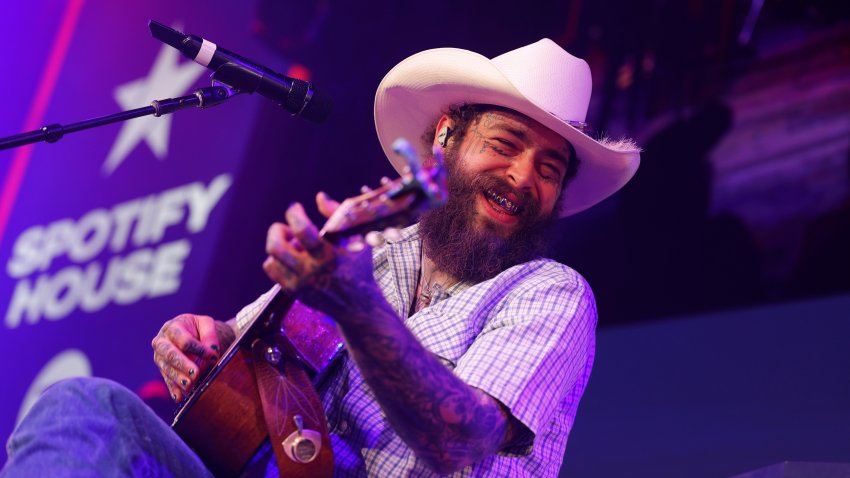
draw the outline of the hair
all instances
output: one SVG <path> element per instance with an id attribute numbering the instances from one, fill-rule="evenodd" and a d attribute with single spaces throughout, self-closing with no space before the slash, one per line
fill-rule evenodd
<path id="1" fill-rule="evenodd" d="M 523 115 L 514 110 L 502 106 L 486 104 L 462 104 L 449 106 L 443 113 L 452 121 L 454 126 L 446 139 L 453 144 L 460 144 L 467 133 L 470 125 L 474 124 L 483 114 L 493 111 L 500 111 Z M 571 143 L 565 139 L 570 152 L 570 156 L 562 183 L 562 191 L 567 185 L 576 175 L 581 161 L 577 156 L 575 149 Z M 436 132 L 437 121 L 435 120 L 425 131 L 420 139 L 426 153 L 431 151 L 432 146 Z"/>

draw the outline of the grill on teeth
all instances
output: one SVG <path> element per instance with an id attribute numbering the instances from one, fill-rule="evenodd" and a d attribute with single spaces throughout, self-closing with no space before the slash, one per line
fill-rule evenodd
<path id="1" fill-rule="evenodd" d="M 509 200 L 497 194 L 491 190 L 487 190 L 486 192 L 489 197 L 499 204 L 505 209 L 512 214 L 515 214 L 518 210 L 518 206 Z"/>

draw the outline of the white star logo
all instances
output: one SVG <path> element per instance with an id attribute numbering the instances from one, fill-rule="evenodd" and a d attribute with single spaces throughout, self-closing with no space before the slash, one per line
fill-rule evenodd
<path id="1" fill-rule="evenodd" d="M 180 55 L 177 50 L 167 45 L 163 45 L 148 76 L 117 87 L 114 93 L 115 101 L 125 110 L 141 107 L 155 100 L 183 96 L 206 70 L 195 62 L 187 62 L 182 65 L 178 65 Z M 158 159 L 162 160 L 167 156 L 171 114 L 158 117 L 148 116 L 130 120 L 125 122 L 102 167 L 103 175 L 110 176 L 140 141 L 144 140 Z"/>

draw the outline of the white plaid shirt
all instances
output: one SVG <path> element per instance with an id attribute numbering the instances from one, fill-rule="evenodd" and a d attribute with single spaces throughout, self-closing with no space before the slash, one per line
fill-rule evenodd
<path id="1" fill-rule="evenodd" d="M 420 268 L 421 246 L 417 225 L 403 231 L 402 239 L 374 250 L 374 275 L 386 298 L 420 342 L 466 383 L 484 391 L 504 404 L 533 434 L 514 446 L 450 475 L 454 477 L 528 477 L 557 476 L 579 401 L 586 387 L 594 358 L 596 315 L 595 302 L 589 286 L 577 272 L 552 260 L 540 259 L 512 267 L 491 279 L 477 284 L 459 283 L 432 298 L 431 305 L 408 317 L 414 298 Z M 353 361 L 344 355 L 341 362 L 319 390 L 327 415 L 335 459 L 335 477 L 437 477 L 395 433 Z M 267 471 L 276 475 L 273 460 Z M 256 303 L 246 308 L 256 310 Z"/>

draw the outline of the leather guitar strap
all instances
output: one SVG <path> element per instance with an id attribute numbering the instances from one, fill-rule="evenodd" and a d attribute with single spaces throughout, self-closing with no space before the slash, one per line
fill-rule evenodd
<path id="1" fill-rule="evenodd" d="M 287 338 L 281 335 L 270 335 L 255 339 L 251 346 L 254 357 L 254 366 L 258 388 L 270 441 L 272 445 L 281 478 L 296 478 L 331 477 L 333 470 L 333 455 L 328 430 L 327 421 L 319 398 L 303 367 L 294 356 L 294 348 Z M 321 443 L 316 457 L 304 464 L 289 457 L 284 449 L 284 442 L 293 443 L 293 437 L 309 437 L 312 431 L 321 435 Z M 305 434 L 298 435 L 295 416 L 300 416 Z"/>

